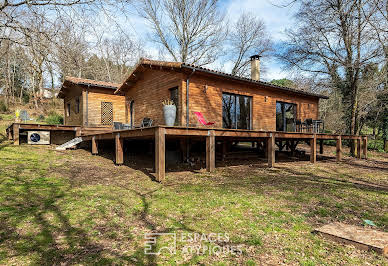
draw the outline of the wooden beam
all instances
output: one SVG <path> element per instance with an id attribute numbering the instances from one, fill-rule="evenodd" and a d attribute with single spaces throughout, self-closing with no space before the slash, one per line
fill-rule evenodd
<path id="1" fill-rule="evenodd" d="M 272 133 L 271 132 L 269 138 L 267 138 L 267 149 L 266 147 L 267 152 L 268 166 L 270 167 L 274 167 L 275 161 L 275 135 Z"/>
<path id="2" fill-rule="evenodd" d="M 97 155 L 98 153 L 98 143 L 95 136 L 93 136 L 91 140 L 92 142 L 92 155 Z"/>
<path id="3" fill-rule="evenodd" d="M 360 159 L 362 158 L 361 143 L 361 137 L 357 139 L 357 158 Z"/>
<path id="4" fill-rule="evenodd" d="M 320 152 L 318 153 L 323 154 L 324 152 L 324 144 L 323 146 L 324 142 L 322 139 L 319 141 L 320 148 Z"/>
<path id="5" fill-rule="evenodd" d="M 310 138 L 310 162 L 312 163 L 316 163 L 316 150 L 317 142 L 316 144 L 317 140 L 315 135 L 311 140 Z"/>
<path id="6" fill-rule="evenodd" d="M 206 138 L 206 168 L 208 172 L 211 172 L 215 170 L 215 134 L 214 130 L 209 130 L 208 135 Z"/>
<path id="7" fill-rule="evenodd" d="M 367 137 L 364 137 L 363 140 L 363 153 L 364 159 L 367 159 L 367 155 L 368 141 Z"/>
<path id="8" fill-rule="evenodd" d="M 161 182 L 164 180 L 165 176 L 165 132 L 166 132 L 165 128 L 156 128 L 155 133 L 155 168 L 156 176 L 155 176 L 157 181 Z"/>
<path id="9" fill-rule="evenodd" d="M 14 124 L 13 127 L 13 137 L 14 145 L 20 145 L 19 134 L 20 125 L 18 124 Z"/>
<path id="10" fill-rule="evenodd" d="M 7 132 L 8 140 L 12 140 L 13 139 L 12 134 L 11 128 L 7 128 Z"/>
<path id="11" fill-rule="evenodd" d="M 118 165 L 122 165 L 124 163 L 123 148 L 123 138 L 120 138 L 120 133 L 117 133 L 115 137 L 115 164 Z"/>
<path id="12" fill-rule="evenodd" d="M 337 137 L 336 146 L 336 161 L 338 162 L 342 160 L 342 140 L 341 136 L 339 136 Z"/>

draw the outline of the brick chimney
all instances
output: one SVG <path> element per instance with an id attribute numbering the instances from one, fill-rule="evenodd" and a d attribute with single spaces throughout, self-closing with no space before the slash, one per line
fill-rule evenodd
<path id="1" fill-rule="evenodd" d="M 260 79 L 260 56 L 258 55 L 254 55 L 250 57 L 251 65 L 251 79 L 254 80 L 259 81 Z"/>

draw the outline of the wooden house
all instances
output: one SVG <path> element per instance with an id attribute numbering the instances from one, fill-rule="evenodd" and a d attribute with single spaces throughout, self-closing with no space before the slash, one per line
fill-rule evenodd
<path id="1" fill-rule="evenodd" d="M 70 125 L 88 127 L 112 127 L 113 122 L 125 122 L 126 118 L 125 97 L 122 95 L 114 93 L 121 84 L 70 77 L 66 77 L 60 90 L 58 97 L 64 99 L 64 125 Z"/>
<path id="2" fill-rule="evenodd" d="M 141 59 L 129 76 L 117 90 L 116 94 L 125 94 L 128 117 L 126 121 L 132 125 L 139 125 L 143 118 L 148 117 L 154 121 L 154 125 L 164 125 L 164 121 L 162 109 L 162 100 L 169 99 L 174 101 L 177 107 L 177 113 L 176 126 L 203 127 L 198 121 L 194 112 L 201 112 L 206 119 L 215 123 L 210 127 L 217 128 L 240 129 L 266 131 L 297 131 L 296 121 L 315 120 L 319 119 L 319 100 L 327 97 L 322 95 L 274 85 L 259 80 L 259 57 L 251 57 L 252 78 L 244 78 L 188 64 L 176 62 L 167 62 Z"/>

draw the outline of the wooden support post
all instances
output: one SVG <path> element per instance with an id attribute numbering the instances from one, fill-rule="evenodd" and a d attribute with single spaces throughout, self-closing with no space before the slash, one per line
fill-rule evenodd
<path id="1" fill-rule="evenodd" d="M 342 160 L 342 140 L 341 136 L 339 136 L 337 137 L 336 148 L 336 161 L 338 162 Z"/>
<path id="2" fill-rule="evenodd" d="M 164 180 L 165 176 L 165 128 L 156 128 L 155 135 L 155 171 L 156 176 L 155 176 L 157 181 L 161 182 Z"/>
<path id="3" fill-rule="evenodd" d="M 93 136 L 92 139 L 92 155 L 97 155 L 98 153 L 98 143 L 96 139 L 95 140 L 95 136 Z"/>
<path id="4" fill-rule="evenodd" d="M 268 145 L 269 147 L 268 143 L 268 139 L 265 139 L 263 142 L 264 153 L 264 157 L 267 158 L 268 158 Z"/>
<path id="5" fill-rule="evenodd" d="M 319 143 L 320 145 L 320 154 L 323 154 L 324 150 L 324 144 L 323 146 L 324 140 L 321 139 Z"/>
<path id="6" fill-rule="evenodd" d="M 310 162 L 312 163 L 316 163 L 316 149 L 317 143 L 316 143 L 317 141 L 315 133 L 314 136 L 311 140 L 310 138 Z"/>
<path id="7" fill-rule="evenodd" d="M 367 159 L 367 155 L 368 141 L 367 137 L 364 137 L 363 140 L 363 153 L 364 159 Z"/>
<path id="8" fill-rule="evenodd" d="M 206 168 L 208 172 L 211 172 L 215 170 L 215 134 L 214 130 L 209 130 L 208 136 L 206 138 Z"/>
<path id="9" fill-rule="evenodd" d="M 274 167 L 275 161 L 275 135 L 272 133 L 270 133 L 270 137 L 268 138 L 267 139 L 267 152 L 268 166 L 270 167 Z"/>
<path id="10" fill-rule="evenodd" d="M 119 133 L 115 135 L 115 164 L 118 165 L 122 165 L 124 163 L 123 148 L 123 138 L 120 138 L 120 134 Z"/>
<path id="11" fill-rule="evenodd" d="M 362 158 L 361 153 L 362 155 L 361 146 L 361 137 L 357 139 L 357 158 L 360 159 Z"/>
<path id="12" fill-rule="evenodd" d="M 19 131 L 20 125 L 18 124 L 14 124 L 13 127 L 13 135 L 14 145 L 20 145 L 19 135 Z"/>

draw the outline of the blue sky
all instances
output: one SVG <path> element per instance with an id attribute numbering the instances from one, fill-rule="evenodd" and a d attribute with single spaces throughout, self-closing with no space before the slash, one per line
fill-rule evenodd
<path id="1" fill-rule="evenodd" d="M 273 41 L 278 46 L 285 38 L 284 31 L 288 28 L 292 28 L 294 23 L 293 14 L 296 10 L 296 6 L 278 7 L 287 3 L 292 0 L 242 0 L 238 1 L 234 0 L 221 0 L 220 5 L 223 8 L 231 22 L 235 21 L 242 12 L 251 12 L 255 14 L 264 21 L 267 27 L 267 30 Z M 138 38 L 147 54 L 147 56 L 156 59 L 159 57 L 159 50 L 157 46 L 148 40 L 149 29 L 148 28 L 145 20 L 135 14 L 131 14 L 126 17 L 125 22 L 128 27 L 128 31 L 134 33 L 132 34 Z M 291 76 L 289 72 L 283 71 L 281 65 L 272 58 L 263 58 L 262 63 L 266 70 L 262 75 L 262 79 L 267 81 L 274 79 L 278 79 Z M 229 71 L 231 67 L 227 65 L 224 65 L 225 71 Z M 213 67 L 218 66 L 220 62 L 215 62 Z M 209 68 L 213 68 L 210 64 Z"/>

